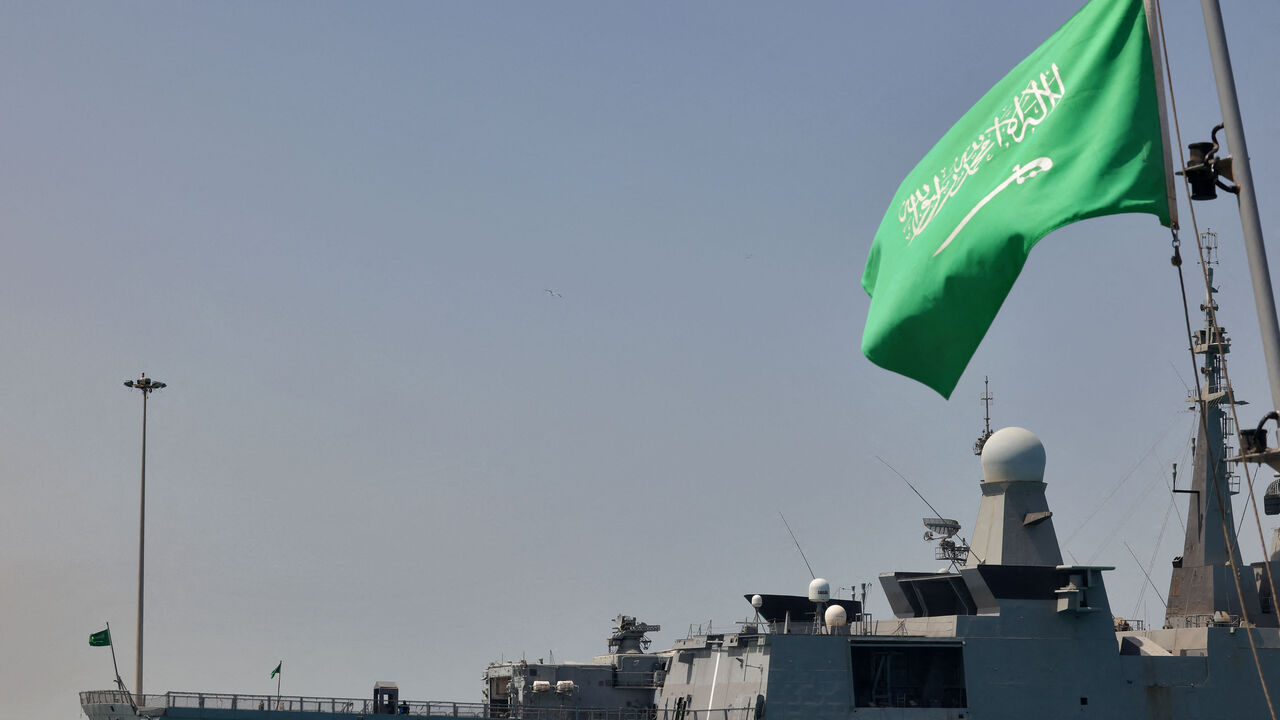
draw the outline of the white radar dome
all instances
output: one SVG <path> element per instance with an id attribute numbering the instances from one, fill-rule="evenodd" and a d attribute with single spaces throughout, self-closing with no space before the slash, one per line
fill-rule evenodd
<path id="1" fill-rule="evenodd" d="M 1030 431 L 1020 427 L 1007 427 L 997 431 L 987 440 L 982 449 L 981 462 L 984 482 L 1021 481 L 1043 481 L 1046 461 L 1046 453 L 1043 445 L 1037 436 Z"/>
<path id="2" fill-rule="evenodd" d="M 827 602 L 830 598 L 830 589 L 829 582 L 823 578 L 816 578 L 811 581 L 808 590 L 808 597 L 811 602 Z"/>
<path id="3" fill-rule="evenodd" d="M 846 611 L 841 605 L 832 605 L 826 609 L 824 616 L 825 621 L 827 626 L 832 627 L 842 627 L 846 625 L 848 620 Z"/>
<path id="4" fill-rule="evenodd" d="M 752 607 L 758 610 L 763 606 L 763 600 L 762 595 L 756 594 L 751 597 L 751 603 Z"/>

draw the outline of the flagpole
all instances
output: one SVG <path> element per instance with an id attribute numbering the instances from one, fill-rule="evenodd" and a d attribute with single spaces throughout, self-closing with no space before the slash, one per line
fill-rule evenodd
<path id="1" fill-rule="evenodd" d="M 114 642 L 111 637 L 109 621 L 106 625 L 108 637 L 108 643 L 111 650 L 113 664 L 113 668 L 118 689 L 124 692 L 124 683 L 119 673 L 118 666 L 114 649 Z"/>
<path id="2" fill-rule="evenodd" d="M 108 621 L 105 630 L 90 635 L 89 642 L 91 646 L 99 646 L 104 644 L 110 648 L 112 657 L 114 675 L 118 691 L 123 695 L 136 715 L 138 707 L 133 695 L 129 692 L 120 675 L 116 655 L 114 651 L 114 641 L 111 635 L 111 629 Z"/>
<path id="3" fill-rule="evenodd" d="M 1202 10 L 1231 160 L 1233 180 L 1240 192 L 1237 196 L 1245 246 L 1249 266 L 1274 409 L 1280 410 L 1280 328 L 1270 276 L 1249 157 L 1220 7 L 1218 0 L 1202 0 Z"/>
<path id="4" fill-rule="evenodd" d="M 277 666 L 281 669 L 277 673 L 277 709 L 280 709 L 281 705 L 281 685 L 283 672 L 282 671 L 282 660 L 281 663 Z"/>

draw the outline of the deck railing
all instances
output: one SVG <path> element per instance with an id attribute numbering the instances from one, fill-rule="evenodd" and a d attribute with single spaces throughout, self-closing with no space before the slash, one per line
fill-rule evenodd
<path id="1" fill-rule="evenodd" d="M 870 635 L 877 634 L 877 626 L 872 613 L 864 612 L 848 620 L 848 624 L 842 627 L 831 627 L 815 624 L 812 619 L 804 620 L 779 620 L 751 622 L 722 623 L 719 627 L 710 622 L 706 625 L 690 625 L 685 637 L 690 639 L 706 635 L 738 633 L 742 635 L 761 634 L 813 635 L 818 634 L 851 635 Z"/>
<path id="2" fill-rule="evenodd" d="M 513 707 L 497 704 L 421 701 L 407 701 L 397 704 L 394 714 L 384 711 L 383 715 L 398 715 L 411 717 L 505 718 L 511 720 L 750 720 L 754 711 L 749 708 L 731 708 L 710 710 L 618 708 L 536 707 L 525 706 Z M 154 708 L 194 708 L 218 710 L 291 711 L 379 716 L 374 711 L 374 701 L 369 699 L 175 692 L 160 695 L 152 694 L 134 698 L 140 706 Z M 80 698 L 82 706 L 110 704 L 130 705 L 130 694 L 117 690 L 81 691 Z"/>

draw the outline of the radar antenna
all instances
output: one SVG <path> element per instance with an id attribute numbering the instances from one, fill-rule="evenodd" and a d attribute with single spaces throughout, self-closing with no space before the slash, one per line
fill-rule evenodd
<path id="1" fill-rule="evenodd" d="M 922 538 L 927 542 L 938 541 L 938 545 L 935 549 L 935 559 L 948 561 L 953 565 L 962 564 L 967 561 L 970 548 L 962 538 L 955 538 L 961 527 L 959 522 L 953 519 L 934 517 L 921 520 L 927 529 Z"/>
<path id="2" fill-rule="evenodd" d="M 1206 230 L 1200 235 L 1205 252 L 1205 259 L 1201 264 L 1205 266 L 1210 265 L 1219 265 L 1219 245 L 1218 234 L 1210 228 L 1206 227 Z"/>
<path id="3" fill-rule="evenodd" d="M 952 539 L 961 527 L 958 521 L 940 517 L 940 513 L 924 497 L 909 480 L 879 456 L 874 456 L 905 482 L 937 517 L 923 519 L 927 530 L 923 540 L 930 542 L 936 539 L 941 539 L 939 547 L 935 549 L 935 558 L 949 560 L 954 568 L 959 563 L 966 563 L 971 548 L 962 537 L 959 543 Z M 981 563 L 981 558 L 975 555 L 976 560 Z"/>
<path id="4" fill-rule="evenodd" d="M 990 424 L 990 404 L 993 398 L 989 391 L 989 376 L 984 376 L 984 391 L 980 398 L 984 406 L 984 416 L 985 426 L 983 432 L 974 444 L 974 455 L 981 455 L 984 445 L 993 433 Z"/>

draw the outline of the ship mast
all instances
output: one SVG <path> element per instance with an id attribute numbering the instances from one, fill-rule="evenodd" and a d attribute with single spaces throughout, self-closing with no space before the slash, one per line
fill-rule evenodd
<path id="1" fill-rule="evenodd" d="M 1237 195 L 1245 251 L 1249 267 L 1271 393 L 1272 409 L 1264 413 L 1257 427 L 1241 429 L 1241 455 L 1236 460 L 1266 464 L 1280 472 L 1280 449 L 1267 447 L 1264 423 L 1270 419 L 1280 420 L 1276 410 L 1280 408 L 1280 331 L 1248 152 L 1221 12 L 1218 0 L 1200 0 L 1223 120 L 1212 132 L 1213 141 L 1190 144 L 1191 161 L 1183 172 L 1192 189 L 1191 200 L 1214 199 L 1217 186 Z M 1258 603 L 1258 589 L 1252 577 L 1241 577 L 1237 606 L 1243 604 L 1250 618 L 1258 618 L 1253 606 Z M 1214 421 L 1221 410 L 1216 403 L 1201 402 L 1203 417 L 1200 446 L 1207 446 L 1206 430 L 1221 424 Z M 1205 509 L 1213 502 L 1218 502 L 1222 522 L 1230 523 L 1230 503 L 1216 499 L 1202 489 L 1198 505 Z M 1232 157 L 1216 158 L 1218 146 L 1216 133 L 1224 128 Z M 1222 549 L 1229 552 L 1238 552 L 1232 525 L 1227 524 Z M 1206 305 L 1207 316 L 1216 309 L 1212 299 L 1212 267 L 1207 267 L 1206 272 L 1210 295 Z M 1214 370 L 1207 365 L 1203 397 L 1212 396 L 1213 388 L 1209 375 Z M 1231 567 L 1238 567 L 1239 554 L 1225 558 Z M 1210 463 L 1197 460 L 1196 473 L 1204 472 Z M 1166 617 L 1173 617 L 1177 611 L 1171 599 Z M 1222 331 L 1214 325 L 1206 325 L 1207 332 Z M 1225 446 L 1213 444 L 1207 448 L 1225 451 Z M 1192 529 L 1188 527 L 1188 548 L 1192 549 L 1191 541 Z M 1170 583 L 1177 583 L 1178 567 L 1175 574 Z M 1227 478 L 1225 472 L 1210 477 Z M 1233 181 L 1231 186 L 1224 184 L 1222 178 Z M 1270 624 L 1275 624 L 1275 615 L 1269 615 Z M 1269 587 L 1271 571 L 1268 564 L 1267 571 Z"/>
<path id="2" fill-rule="evenodd" d="M 984 418 L 985 426 L 983 431 L 979 438 L 975 441 L 973 450 L 975 455 L 980 456 L 983 448 L 986 442 L 993 434 L 990 424 L 990 404 L 993 398 L 989 390 L 989 376 L 984 376 L 984 392 L 979 398 L 982 402 L 984 406 Z"/>
<path id="3" fill-rule="evenodd" d="M 1200 358 L 1201 382 L 1186 399 L 1196 407 L 1200 419 L 1194 450 L 1191 488 L 1173 491 L 1190 495 L 1183 555 L 1174 560 L 1165 624 L 1170 627 L 1188 627 L 1209 624 L 1217 613 L 1226 613 L 1236 619 L 1246 614 L 1253 619 L 1259 618 L 1259 602 L 1252 568 L 1232 561 L 1240 557 L 1230 498 L 1239 492 L 1238 482 L 1227 464 L 1233 425 L 1226 411 L 1232 404 L 1241 405 L 1225 382 L 1222 357 L 1231 350 L 1225 329 L 1216 323 L 1217 306 L 1214 296 L 1219 290 L 1213 285 L 1214 267 L 1217 263 L 1217 234 L 1209 230 L 1200 236 L 1205 249 L 1204 271 L 1209 284 L 1203 305 L 1204 327 L 1193 334 L 1191 350 Z M 1238 594 L 1232 573 L 1238 574 L 1243 597 Z"/>

